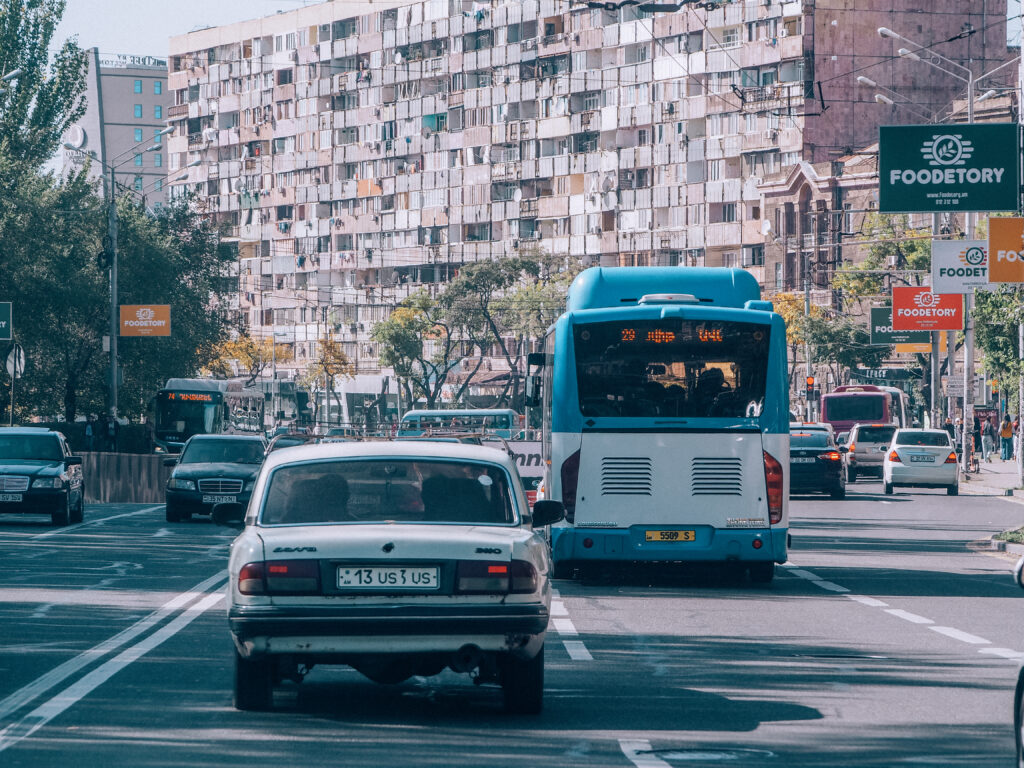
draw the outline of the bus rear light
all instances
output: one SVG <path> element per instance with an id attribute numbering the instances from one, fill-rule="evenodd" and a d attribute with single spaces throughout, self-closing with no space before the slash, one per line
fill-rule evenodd
<path id="1" fill-rule="evenodd" d="M 581 451 L 577 450 L 563 462 L 560 470 L 562 502 L 565 509 L 565 520 L 571 524 L 574 520 L 579 474 L 580 457 Z"/>
<path id="2" fill-rule="evenodd" d="M 530 562 L 514 560 L 509 563 L 498 563 L 483 561 L 459 561 L 456 570 L 456 592 L 464 594 L 497 594 L 534 593 L 537 588 L 538 578 L 536 570 Z"/>
<path id="3" fill-rule="evenodd" d="M 957 464 L 958 460 L 957 456 L 955 452 L 951 452 L 947 458 L 944 463 L 947 464 Z"/>
<path id="4" fill-rule="evenodd" d="M 775 524 L 782 522 L 784 498 L 783 477 L 783 468 L 779 461 L 767 452 L 763 451 L 769 517 L 770 523 Z"/>
<path id="5" fill-rule="evenodd" d="M 752 547 L 755 549 L 759 549 L 763 547 L 763 543 L 761 539 L 754 539 L 752 543 Z"/>
<path id="6" fill-rule="evenodd" d="M 902 463 L 902 462 L 896 450 L 892 450 L 888 455 L 889 461 L 896 463 Z"/>

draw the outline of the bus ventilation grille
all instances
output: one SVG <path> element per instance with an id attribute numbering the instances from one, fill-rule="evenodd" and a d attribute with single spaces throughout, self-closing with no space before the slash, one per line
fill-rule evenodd
<path id="1" fill-rule="evenodd" d="M 602 459 L 601 482 L 602 495 L 652 495 L 652 479 L 653 475 L 651 458 L 643 457 L 606 457 Z"/>
<path id="2" fill-rule="evenodd" d="M 738 458 L 694 458 L 691 467 L 691 494 L 695 496 L 704 495 L 728 495 L 743 496 L 742 461 Z"/>

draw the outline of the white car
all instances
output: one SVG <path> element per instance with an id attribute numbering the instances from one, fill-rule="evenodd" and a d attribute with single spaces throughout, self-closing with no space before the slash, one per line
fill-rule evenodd
<path id="1" fill-rule="evenodd" d="M 880 447 L 880 451 L 885 453 L 883 464 L 883 485 L 885 494 L 893 494 L 895 486 L 935 488 L 946 488 L 948 495 L 958 495 L 959 469 L 956 453 L 947 431 L 938 429 L 925 429 L 905 428 L 896 430 L 889 445 Z"/>
<path id="2" fill-rule="evenodd" d="M 562 519 L 564 511 L 559 501 L 538 502 L 531 511 L 512 457 L 493 448 L 449 442 L 399 441 L 308 445 L 271 453 L 260 470 L 247 511 L 239 504 L 216 505 L 214 521 L 243 528 L 230 549 L 228 619 L 235 646 L 234 702 L 240 710 L 270 709 L 275 685 L 284 680 L 299 681 L 316 664 L 346 664 L 378 683 L 397 683 L 410 677 L 436 675 L 446 669 L 473 674 L 477 682 L 501 684 L 507 711 L 532 714 L 541 711 L 544 685 L 544 643 L 551 597 L 549 547 L 538 529 Z"/>

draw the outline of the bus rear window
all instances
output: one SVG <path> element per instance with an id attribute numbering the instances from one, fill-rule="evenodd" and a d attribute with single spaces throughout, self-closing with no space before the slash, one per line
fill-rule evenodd
<path id="1" fill-rule="evenodd" d="M 620 321 L 582 324 L 574 327 L 574 344 L 581 415 L 592 417 L 759 417 L 764 402 L 768 364 L 770 328 L 765 325 L 737 322 L 687 320 L 680 318 L 624 322 Z"/>
<path id="2" fill-rule="evenodd" d="M 862 422 L 879 421 L 885 418 L 884 408 L 886 395 L 882 394 L 873 395 L 867 394 L 850 394 L 842 395 L 826 396 L 824 400 L 825 404 L 823 418 L 830 422 Z"/>

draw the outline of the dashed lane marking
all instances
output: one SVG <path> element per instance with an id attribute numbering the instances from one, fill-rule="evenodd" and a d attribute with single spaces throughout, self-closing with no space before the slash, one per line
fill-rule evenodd
<path id="1" fill-rule="evenodd" d="M 77 530 L 113 520 L 149 513 L 159 509 L 164 505 L 157 505 L 134 511 L 88 521 L 70 526 L 59 528 L 40 534 L 29 537 L 32 540 L 40 540 L 77 531 Z"/>
<path id="2" fill-rule="evenodd" d="M 619 739 L 620 748 L 624 754 L 636 768 L 671 768 L 670 764 L 666 762 L 653 753 L 650 741 L 639 739 Z"/>

